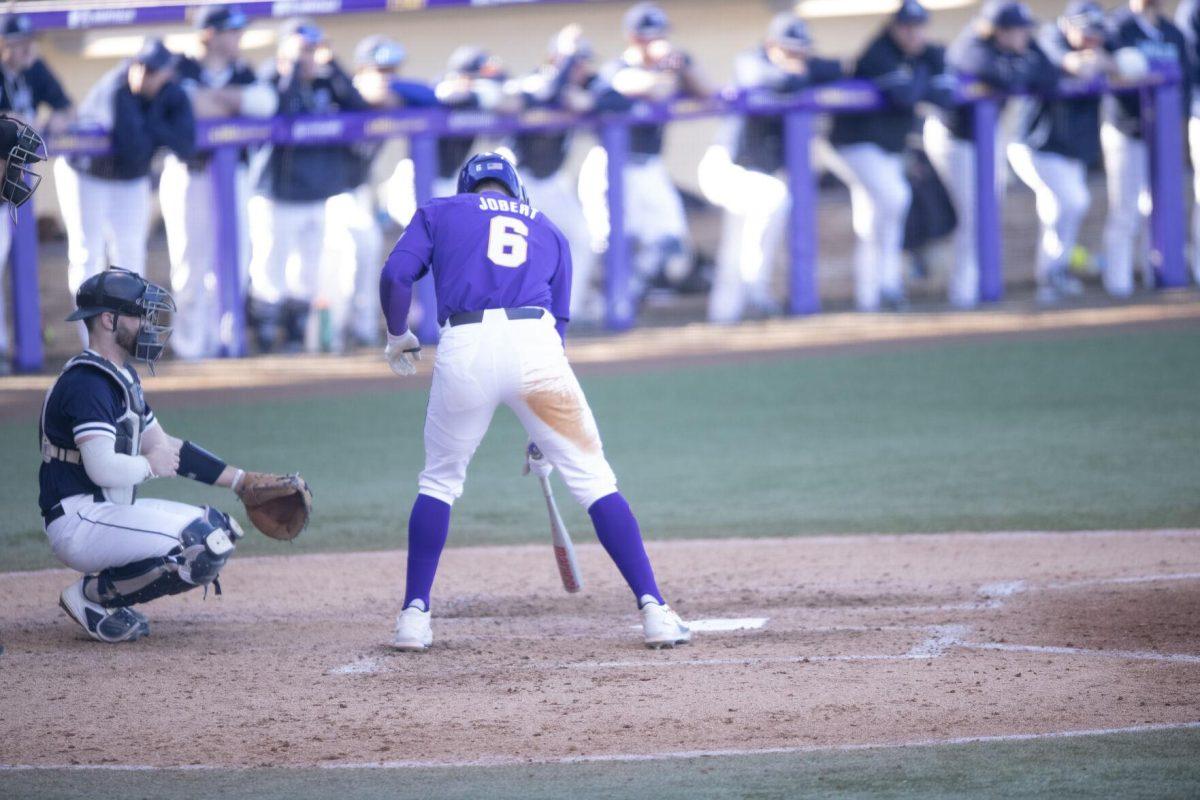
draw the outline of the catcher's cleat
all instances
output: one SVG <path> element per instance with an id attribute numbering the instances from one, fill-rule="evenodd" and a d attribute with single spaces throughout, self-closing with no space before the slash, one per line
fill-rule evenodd
<path id="1" fill-rule="evenodd" d="M 647 647 L 654 649 L 669 648 L 690 642 L 691 631 L 677 614 L 667 604 L 661 604 L 649 595 L 643 595 L 641 610 L 643 622 L 644 641 Z"/>
<path id="2" fill-rule="evenodd" d="M 398 650 L 410 652 L 422 652 L 432 645 L 433 639 L 430 621 L 431 613 L 423 608 L 423 603 L 419 600 L 415 600 L 403 610 L 397 619 L 396 632 L 392 646 Z"/>
<path id="3" fill-rule="evenodd" d="M 149 634 L 149 625 L 145 617 L 125 607 L 110 609 L 87 600 L 83 592 L 84 578 L 65 588 L 61 595 L 59 603 L 65 612 L 82 627 L 92 638 L 105 643 L 114 643 L 135 640 Z"/>

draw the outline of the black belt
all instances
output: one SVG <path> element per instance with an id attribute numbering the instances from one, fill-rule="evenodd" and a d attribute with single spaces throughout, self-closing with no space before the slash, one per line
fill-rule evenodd
<path id="1" fill-rule="evenodd" d="M 61 501 L 42 513 L 45 527 L 65 515 Z M 98 490 L 92 495 L 95 502 L 102 502 L 106 499 L 102 490 Z"/>
<path id="2" fill-rule="evenodd" d="M 539 319 L 547 313 L 545 309 L 538 307 L 519 307 L 517 308 L 508 308 L 502 309 L 509 320 Z M 465 312 L 454 314 L 448 317 L 447 321 L 450 327 L 481 322 L 484 318 L 485 310 Z"/>

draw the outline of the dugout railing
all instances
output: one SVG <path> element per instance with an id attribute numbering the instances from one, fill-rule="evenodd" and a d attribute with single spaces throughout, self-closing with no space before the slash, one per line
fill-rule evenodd
<path id="1" fill-rule="evenodd" d="M 303 117 L 201 120 L 197 125 L 197 147 L 212 152 L 211 160 L 222 348 L 225 357 L 246 355 L 244 269 L 239 268 L 239 221 L 235 185 L 240 149 L 268 142 L 296 145 L 407 138 L 414 167 L 415 196 L 419 204 L 433 196 L 437 138 L 442 135 L 506 136 L 522 131 L 574 128 L 592 130 L 607 153 L 609 244 L 604 255 L 605 324 L 610 330 L 626 330 L 635 323 L 635 305 L 630 295 L 630 261 L 625 232 L 623 168 L 627 161 L 630 125 L 654 121 L 669 122 L 734 114 L 783 116 L 787 180 L 792 199 L 788 240 L 788 313 L 796 315 L 819 312 L 817 210 L 817 177 L 810 157 L 816 115 L 880 109 L 885 102 L 872 83 L 845 80 L 788 96 L 754 92 L 659 104 L 639 104 L 626 113 L 586 116 L 541 109 L 510 115 L 440 109 L 392 110 Z M 1162 288 L 1183 286 L 1188 282 L 1184 257 L 1183 110 L 1178 70 L 1173 64 L 1157 65 L 1144 80 L 1116 85 L 1103 81 L 1063 81 L 1059 94 L 1081 96 L 1112 92 L 1140 91 L 1150 164 L 1152 265 Z M 976 157 L 977 242 L 981 301 L 996 302 L 1003 294 L 1001 217 L 996 170 L 997 129 L 1002 98 L 973 83 L 962 87 L 961 101 L 973 105 Z M 38 277 L 38 244 L 32 203 L 18 211 L 11 252 L 15 371 L 40 371 L 43 362 Z M 48 139 L 50 156 L 104 153 L 109 145 L 103 130 L 78 130 Z M 436 308 L 432 280 L 426 276 L 416 288 L 424 308 Z M 428 313 L 417 331 L 424 342 L 436 342 L 438 331 L 434 315 Z"/>

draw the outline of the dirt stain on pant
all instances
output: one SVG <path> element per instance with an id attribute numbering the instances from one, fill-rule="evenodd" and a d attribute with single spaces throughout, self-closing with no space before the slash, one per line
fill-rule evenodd
<path id="1" fill-rule="evenodd" d="M 590 416 L 586 413 L 580 397 L 570 387 L 556 386 L 537 386 L 523 393 L 523 399 L 529 407 L 541 420 L 585 452 L 598 452 L 601 447 L 595 427 L 590 422 Z"/>

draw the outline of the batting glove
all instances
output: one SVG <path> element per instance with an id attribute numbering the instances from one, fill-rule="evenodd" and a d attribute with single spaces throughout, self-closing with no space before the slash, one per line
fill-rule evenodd
<path id="1" fill-rule="evenodd" d="M 415 360 L 420 360 L 421 356 L 420 352 L 421 346 L 417 337 L 409 330 L 400 335 L 393 335 L 389 331 L 384 355 L 392 371 L 399 376 L 409 376 L 416 373 Z"/>
<path id="2" fill-rule="evenodd" d="M 525 461 L 522 474 L 527 475 L 532 472 L 540 478 L 549 476 L 552 472 L 554 468 L 535 444 L 530 440 L 525 452 Z"/>

